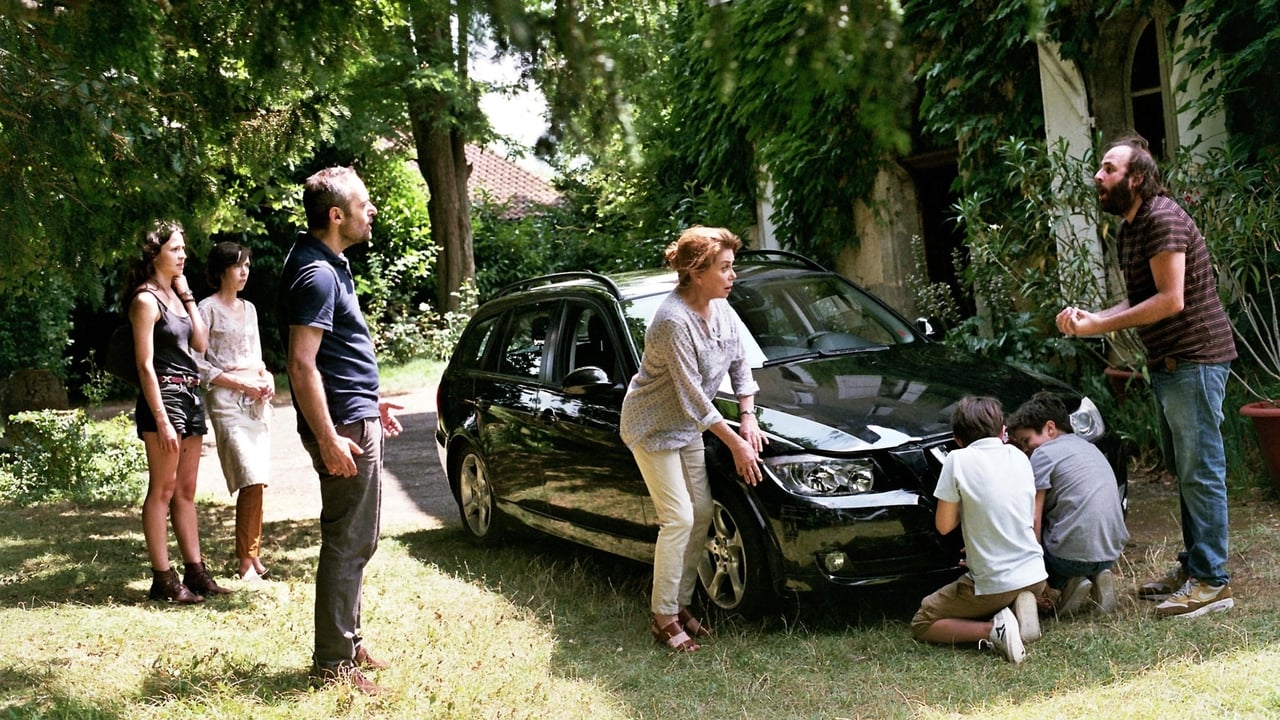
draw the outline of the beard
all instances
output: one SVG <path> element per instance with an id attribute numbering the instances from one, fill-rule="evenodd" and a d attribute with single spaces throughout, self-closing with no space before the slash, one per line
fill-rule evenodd
<path id="1" fill-rule="evenodd" d="M 1110 189 L 1100 192 L 1100 203 L 1103 211 L 1120 216 L 1124 216 L 1132 206 L 1134 197 L 1129 176 L 1127 174 Z"/>

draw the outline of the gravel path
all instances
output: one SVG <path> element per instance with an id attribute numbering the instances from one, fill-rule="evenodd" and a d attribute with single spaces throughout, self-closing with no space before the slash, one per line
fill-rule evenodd
<path id="1" fill-rule="evenodd" d="M 458 511 L 445 482 L 434 441 L 435 413 L 435 387 L 430 387 L 416 392 L 385 398 L 404 406 L 397 414 L 404 428 L 401 436 L 386 441 L 384 462 L 383 533 L 392 533 L 458 524 Z M 288 399 L 277 400 L 273 419 L 271 473 L 274 480 L 264 492 L 264 521 L 318 519 L 320 506 L 316 475 L 308 455 L 299 441 L 296 429 L 296 415 Z M 203 505 L 212 500 L 234 508 L 234 498 L 228 493 L 217 457 L 212 430 L 204 438 L 197 491 Z"/>

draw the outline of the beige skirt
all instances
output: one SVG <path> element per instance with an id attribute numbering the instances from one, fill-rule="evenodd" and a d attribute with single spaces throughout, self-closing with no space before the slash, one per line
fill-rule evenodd
<path id="1" fill-rule="evenodd" d="M 236 390 L 216 386 L 206 392 L 207 413 L 213 428 L 218 456 L 229 492 L 233 494 L 244 486 L 268 484 L 270 468 L 270 421 L 272 409 L 269 400 L 254 401 Z"/>

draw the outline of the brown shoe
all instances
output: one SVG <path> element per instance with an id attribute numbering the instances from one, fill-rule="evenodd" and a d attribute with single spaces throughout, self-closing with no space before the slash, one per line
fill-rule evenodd
<path id="1" fill-rule="evenodd" d="M 207 570 L 203 561 L 198 563 L 186 563 L 183 582 L 191 590 L 202 595 L 224 595 L 233 593 L 231 589 L 218 586 Z"/>
<path id="2" fill-rule="evenodd" d="M 367 650 L 363 644 L 357 648 L 354 659 L 355 664 L 359 667 L 374 670 L 380 670 L 390 667 L 390 663 L 374 658 Z"/>
<path id="3" fill-rule="evenodd" d="M 184 583 L 180 582 L 175 569 L 171 567 L 164 571 L 153 570 L 153 583 L 149 592 L 149 600 L 161 600 L 181 604 L 195 604 L 203 602 L 204 598 L 191 590 Z"/>
<path id="4" fill-rule="evenodd" d="M 344 664 L 333 668 L 313 669 L 310 676 L 313 684 L 320 685 L 349 684 L 361 693 L 370 696 L 376 696 L 384 692 L 381 687 L 367 678 L 353 665 Z"/>

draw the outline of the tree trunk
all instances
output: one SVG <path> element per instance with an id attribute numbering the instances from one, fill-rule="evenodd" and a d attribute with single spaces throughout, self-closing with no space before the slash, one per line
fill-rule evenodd
<path id="1" fill-rule="evenodd" d="M 437 308 L 441 313 L 456 310 L 459 303 L 457 292 L 465 281 L 474 281 L 475 273 L 469 200 L 467 186 L 470 170 L 465 157 L 465 140 L 460 132 L 431 128 L 429 119 L 415 116 L 412 120 L 419 167 L 429 189 L 428 211 L 432 236 L 437 248 Z"/>
<path id="2" fill-rule="evenodd" d="M 408 85 L 407 102 L 419 168 L 429 190 L 428 211 L 432 237 L 437 249 L 437 310 L 442 313 L 458 309 L 459 303 L 457 292 L 466 281 L 474 281 L 475 273 L 470 206 L 467 184 L 470 172 L 465 156 L 467 137 L 464 126 L 450 109 L 458 100 L 438 85 L 424 83 Z M 467 80 L 466 32 L 459 31 L 461 48 L 455 49 L 449 3 L 428 1 L 413 4 L 414 48 L 420 64 L 437 70 L 452 69 L 457 86 L 465 87 Z M 458 13 L 465 15 L 466 3 L 457 3 Z M 466 28 L 466 17 L 458 19 L 459 27 Z"/>

